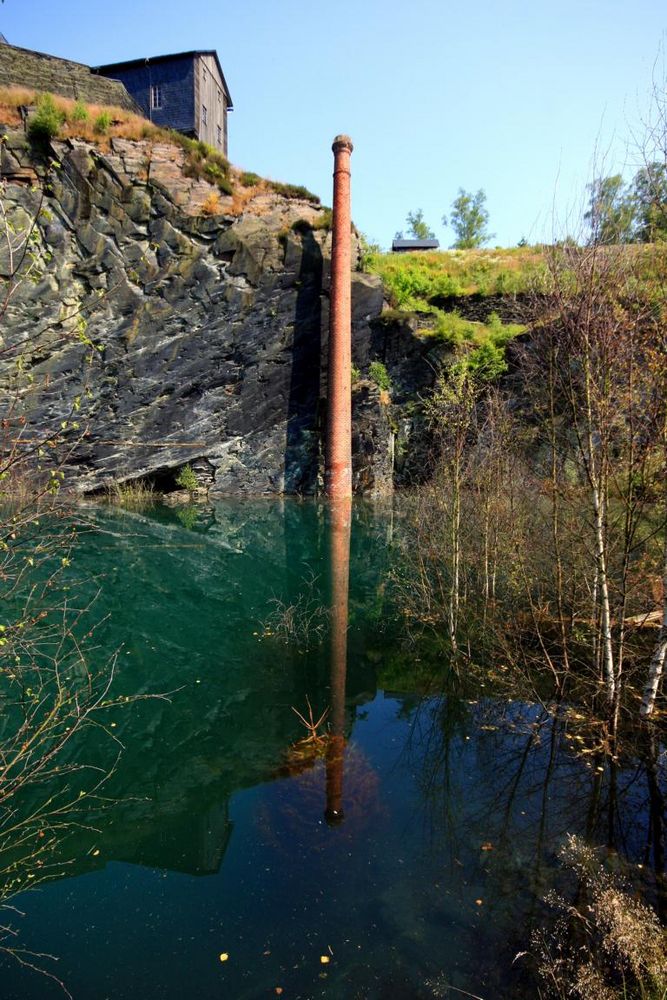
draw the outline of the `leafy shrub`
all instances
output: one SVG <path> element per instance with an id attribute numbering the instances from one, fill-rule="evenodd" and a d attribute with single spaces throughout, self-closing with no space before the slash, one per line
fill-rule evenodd
<path id="1" fill-rule="evenodd" d="M 252 187 L 258 185 L 261 181 L 261 177 L 254 172 L 246 171 L 241 174 L 239 179 L 242 186 L 247 187 Z"/>
<path id="2" fill-rule="evenodd" d="M 470 341 L 474 339 L 476 330 L 480 325 L 462 318 L 457 311 L 447 312 L 440 310 L 435 310 L 436 320 L 434 335 L 440 340 L 453 346 L 460 344 L 465 341 Z"/>
<path id="3" fill-rule="evenodd" d="M 198 488 L 199 484 L 196 475 L 188 462 L 180 471 L 175 481 L 177 485 L 191 493 L 195 492 Z"/>
<path id="4" fill-rule="evenodd" d="M 222 179 L 226 179 L 226 173 L 218 163 L 213 161 L 206 161 L 203 167 L 203 174 L 207 179 L 213 183 L 217 183 Z"/>
<path id="5" fill-rule="evenodd" d="M 381 390 L 390 391 L 392 387 L 392 382 L 386 367 L 383 362 L 375 361 L 369 365 L 369 377 Z"/>
<path id="6" fill-rule="evenodd" d="M 517 324 L 504 324 L 496 312 L 491 313 L 485 323 L 478 322 L 464 319 L 457 311 L 447 312 L 434 308 L 435 324 L 432 329 L 426 328 L 419 331 L 424 336 L 432 337 L 458 350 L 461 364 L 484 380 L 496 378 L 507 369 L 505 354 L 505 348 L 508 342 L 525 330 L 524 326 Z"/>
<path id="7" fill-rule="evenodd" d="M 65 113 L 57 107 L 53 96 L 49 93 L 44 93 L 37 98 L 37 110 L 30 120 L 28 126 L 28 133 L 31 138 L 40 141 L 45 142 L 57 136 L 65 120 Z"/>
<path id="8" fill-rule="evenodd" d="M 230 178 L 230 166 L 228 160 L 218 151 L 204 142 L 190 139 L 173 131 L 170 135 L 175 143 L 185 150 L 186 157 L 183 169 L 185 176 L 195 179 L 203 179 L 216 186 L 224 193 L 229 195 L 233 194 L 233 187 Z"/>
<path id="9" fill-rule="evenodd" d="M 85 104 L 77 99 L 69 117 L 71 121 L 77 123 L 82 123 L 88 121 L 89 117 L 89 112 Z"/>
<path id="10" fill-rule="evenodd" d="M 101 111 L 96 117 L 93 123 L 93 129 L 96 134 L 101 135 L 105 135 L 108 131 L 112 123 L 112 117 L 108 111 Z"/>
<path id="11" fill-rule="evenodd" d="M 466 360 L 468 369 L 474 372 L 484 380 L 491 380 L 497 378 L 507 370 L 504 348 L 496 345 L 488 339 L 468 353 Z"/>

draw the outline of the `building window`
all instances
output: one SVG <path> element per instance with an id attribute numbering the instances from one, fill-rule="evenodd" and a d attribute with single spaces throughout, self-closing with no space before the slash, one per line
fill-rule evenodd
<path id="1" fill-rule="evenodd" d="M 207 109 L 206 105 L 202 105 L 202 123 L 203 125 L 207 125 Z"/>
<path id="2" fill-rule="evenodd" d="M 151 109 L 159 109 L 163 107 L 163 94 L 161 85 L 153 84 L 150 89 L 150 103 Z"/>
<path id="3" fill-rule="evenodd" d="M 220 125 L 217 125 L 217 143 L 219 147 L 222 147 L 223 142 L 222 129 Z"/>

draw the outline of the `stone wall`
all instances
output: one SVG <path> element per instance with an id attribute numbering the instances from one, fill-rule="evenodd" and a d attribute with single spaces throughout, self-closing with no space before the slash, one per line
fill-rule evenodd
<path id="1" fill-rule="evenodd" d="M 121 82 L 97 75 L 86 65 L 6 44 L 0 43 L 0 86 L 15 86 L 42 92 L 49 92 L 88 103 L 114 106 L 138 113 L 142 113 Z"/>

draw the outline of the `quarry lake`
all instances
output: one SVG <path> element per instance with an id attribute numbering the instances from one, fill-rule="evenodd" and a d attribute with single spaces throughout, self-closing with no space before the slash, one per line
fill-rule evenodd
<path id="1" fill-rule="evenodd" d="M 648 748 L 615 762 L 590 751 L 573 712 L 508 694 L 500 665 L 490 665 L 485 679 L 452 670 L 432 632 L 407 630 L 393 582 L 403 516 L 402 507 L 358 503 L 352 508 L 349 541 L 349 594 L 331 592 L 331 509 L 315 502 L 235 501 L 211 507 L 158 508 L 140 513 L 91 506 L 82 512 L 85 528 L 71 559 L 72 586 L 98 595 L 88 614 L 95 624 L 89 653 L 101 662 L 117 652 L 116 692 L 124 696 L 165 695 L 111 708 L 102 728 L 88 729 L 72 754 L 111 775 L 84 804 L 58 845 L 52 879 L 12 900 L 24 916 L 12 913 L 3 920 L 20 931 L 20 947 L 58 958 L 33 960 L 61 979 L 75 1000 L 314 998 L 511 998 L 537 996 L 531 970 L 532 934 L 554 918 L 544 895 L 567 879 L 557 853 L 568 833 L 617 850 L 620 863 L 646 871 L 646 884 L 660 906 L 650 870 L 662 867 L 663 757 Z M 63 997 L 59 984 L 4 957 L 0 992 L 4 1000 Z"/>

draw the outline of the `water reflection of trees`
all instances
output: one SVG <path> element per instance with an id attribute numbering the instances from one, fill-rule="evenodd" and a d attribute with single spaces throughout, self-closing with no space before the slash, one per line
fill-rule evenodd
<path id="1" fill-rule="evenodd" d="M 553 918 L 543 899 L 550 887 L 563 885 L 564 875 L 555 855 L 569 834 L 578 834 L 588 843 L 603 845 L 613 867 L 620 868 L 655 905 L 661 918 L 665 918 L 664 800 L 665 778 L 654 733 L 640 734 L 615 760 L 593 743 L 573 708 L 566 704 L 541 705 L 493 698 L 492 693 L 480 699 L 466 698 L 454 676 L 442 695 L 425 698 L 413 714 L 410 737 L 405 746 L 406 765 L 415 769 L 422 796 L 425 823 L 431 842 L 447 850 L 450 874 L 456 879 L 464 869 L 468 879 L 480 881 L 486 921 L 496 921 L 505 935 L 494 958 L 510 971 L 515 953 L 529 949 L 531 932 Z"/>
<path id="2" fill-rule="evenodd" d="M 105 529 L 81 558 L 99 564 L 101 543 L 109 546 L 108 609 L 129 641 L 120 666 L 125 689 L 146 685 L 179 692 L 172 703 L 145 703 L 114 720 L 126 752 L 107 792 L 114 800 L 114 816 L 88 813 L 100 829 L 97 856 L 80 849 L 69 874 L 95 870 L 112 858 L 205 875 L 218 872 L 233 834 L 227 806 L 237 791 L 263 786 L 251 835 L 296 881 L 329 893 L 333 913 L 359 906 L 382 928 L 383 940 L 399 941 L 400 974 L 414 985 L 423 969 L 437 970 L 443 935 L 464 955 L 475 955 L 482 941 L 492 996 L 503 997 L 514 954 L 528 945 L 528 929 L 544 919 L 543 891 L 557 877 L 556 848 L 564 832 L 579 832 L 652 869 L 664 867 L 661 748 L 627 741 L 614 762 L 604 750 L 600 731 L 591 729 L 571 704 L 531 700 L 531 691 L 497 665 L 447 671 L 438 644 L 401 645 L 389 614 L 381 560 L 386 558 L 384 517 L 357 512 L 366 522 L 351 540 L 348 520 L 329 521 L 315 505 L 238 505 L 187 531 L 169 513 L 129 520 L 143 538 L 128 538 L 116 513 L 100 518 Z M 324 581 L 331 563 L 331 583 L 328 645 L 298 649 L 278 636 L 261 637 L 257 623 L 274 596 L 293 601 L 314 569 Z M 355 707 L 376 696 L 376 679 L 390 692 L 383 703 L 398 715 L 398 733 L 410 732 L 400 765 L 383 774 L 383 750 L 369 762 L 354 735 Z M 291 706 L 304 707 L 308 695 L 316 717 L 329 705 L 329 728 L 323 752 L 299 769 L 285 768 L 285 752 L 304 734 Z M 392 810 L 413 796 L 415 781 L 420 794 L 413 813 L 401 805 L 400 822 Z M 334 830 L 326 825 L 323 812 L 343 820 Z M 475 991 L 475 980 L 461 976 L 455 984 Z M 643 878 L 653 893 L 658 882 L 644 869 Z M 102 649 L 115 630 L 98 634 Z M 432 695 L 444 673 L 444 690 Z M 342 542 L 337 560 L 334 538 Z"/>

